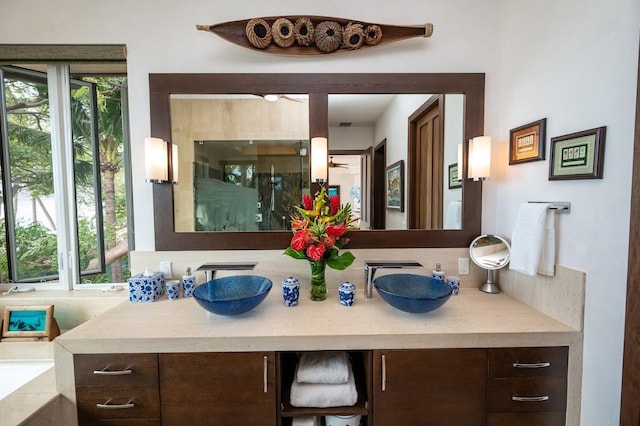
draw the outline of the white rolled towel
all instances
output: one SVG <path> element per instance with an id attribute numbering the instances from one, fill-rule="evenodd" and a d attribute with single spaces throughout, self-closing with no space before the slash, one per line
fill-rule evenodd
<path id="1" fill-rule="evenodd" d="M 358 395 L 353 374 L 349 365 L 348 370 L 349 374 L 347 383 L 337 384 L 301 383 L 294 379 L 291 387 L 290 398 L 291 405 L 295 407 L 307 407 L 322 408 L 346 406 L 352 406 L 356 404 Z"/>
<path id="2" fill-rule="evenodd" d="M 297 368 L 295 380 L 300 383 L 341 384 L 348 383 L 350 368 L 346 352 L 342 351 L 320 351 L 318 352 L 304 352 L 301 356 Z"/>

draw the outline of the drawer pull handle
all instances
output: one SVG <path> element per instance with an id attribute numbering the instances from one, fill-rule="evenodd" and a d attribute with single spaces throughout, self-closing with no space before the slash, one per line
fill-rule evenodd
<path id="1" fill-rule="evenodd" d="M 107 366 L 105 369 L 101 370 L 94 370 L 93 373 L 94 375 L 111 376 L 130 375 L 134 372 L 130 369 L 120 370 L 106 370 Z"/>
<path id="2" fill-rule="evenodd" d="M 523 402 L 541 402 L 549 400 L 549 396 L 547 395 L 543 395 L 539 396 L 512 396 L 512 401 Z"/>
<path id="3" fill-rule="evenodd" d="M 386 356 L 382 354 L 381 359 L 381 372 L 382 376 L 381 389 L 383 392 L 386 391 Z"/>
<path id="4" fill-rule="evenodd" d="M 111 400 L 110 399 L 103 404 L 96 404 L 97 409 L 108 409 L 112 410 L 117 409 L 124 409 L 135 408 L 134 404 L 131 399 L 130 401 L 125 404 L 110 404 Z"/>
<path id="5" fill-rule="evenodd" d="M 529 369 L 546 368 L 551 366 L 551 362 L 525 363 L 516 362 L 512 363 L 514 368 Z"/>
<path id="6" fill-rule="evenodd" d="M 264 393 L 268 393 L 268 357 L 264 355 L 263 362 L 263 391 Z"/>

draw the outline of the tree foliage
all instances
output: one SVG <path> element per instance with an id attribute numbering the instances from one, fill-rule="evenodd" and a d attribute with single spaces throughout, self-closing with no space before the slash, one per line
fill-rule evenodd
<path id="1" fill-rule="evenodd" d="M 98 134 L 94 135 L 92 119 L 91 85 L 72 85 L 71 101 L 74 167 L 77 205 L 92 206 L 96 205 L 93 158 L 99 156 L 101 186 L 103 190 L 101 207 L 104 224 L 105 251 L 126 243 L 127 234 L 124 169 L 124 147 L 122 123 L 121 89 L 126 79 L 115 77 L 93 77 L 88 79 L 97 89 Z M 10 165 L 10 172 L 11 186 L 13 205 L 17 207 L 17 199 L 20 194 L 27 194 L 35 199 L 50 197 L 54 194 L 48 92 L 46 81 L 6 77 L 4 81 Z M 17 270 L 21 279 L 57 274 L 57 253 L 55 229 L 50 229 L 34 217 L 32 221 L 21 221 L 15 225 Z M 97 256 L 96 212 L 88 214 L 85 210 L 78 220 L 78 241 L 80 252 L 79 261 L 82 268 L 86 268 Z M 91 282 L 123 282 L 126 274 L 126 253 L 123 260 L 121 255 L 112 262 L 108 273 L 89 277 Z M 5 278 L 8 266 L 5 236 L 3 231 L 0 252 L 0 267 Z M 99 153 L 93 152 L 94 136 L 98 139 Z M 1 227 L 5 229 L 5 223 L 2 219 Z"/>

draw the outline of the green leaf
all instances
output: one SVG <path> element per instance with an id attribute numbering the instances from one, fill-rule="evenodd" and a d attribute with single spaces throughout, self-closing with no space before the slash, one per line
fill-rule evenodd
<path id="1" fill-rule="evenodd" d="M 331 252 L 330 257 L 326 260 L 326 264 L 333 269 L 339 270 L 343 270 L 350 266 L 353 262 L 355 260 L 355 256 L 351 252 L 347 251 L 340 255 L 337 254 L 338 250 L 333 249 Z"/>
<path id="2" fill-rule="evenodd" d="M 291 247 L 287 247 L 287 248 L 283 254 L 287 255 L 295 259 L 302 259 L 306 260 L 307 258 L 304 252 L 295 250 Z"/>

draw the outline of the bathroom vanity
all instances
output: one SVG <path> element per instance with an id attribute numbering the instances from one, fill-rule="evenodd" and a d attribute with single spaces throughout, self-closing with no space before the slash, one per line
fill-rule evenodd
<path id="1" fill-rule="evenodd" d="M 223 317 L 206 312 L 191 299 L 167 300 L 138 304 L 126 302 L 55 339 L 57 386 L 64 399 L 65 424 L 93 424 L 117 420 L 117 424 L 156 425 L 188 424 L 241 425 L 290 425 L 293 417 L 301 415 L 361 414 L 366 425 L 412 424 L 463 425 L 578 425 L 582 333 L 503 294 L 491 295 L 467 288 L 439 309 L 427 314 L 409 314 L 396 310 L 375 295 L 369 300 L 359 291 L 354 307 L 341 306 L 334 290 L 324 302 L 313 302 L 302 295 L 299 306 L 285 308 L 279 288 L 274 287 L 266 301 L 253 311 L 240 317 Z M 288 397 L 299 351 L 346 350 L 354 369 L 359 401 L 352 407 L 318 409 L 292 407 Z"/>

